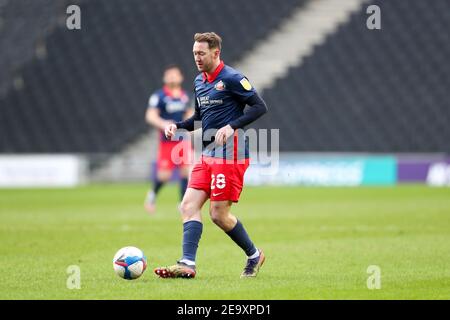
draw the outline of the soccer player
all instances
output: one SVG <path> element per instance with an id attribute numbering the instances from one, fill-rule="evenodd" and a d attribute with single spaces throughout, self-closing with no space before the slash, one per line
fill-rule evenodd
<path id="1" fill-rule="evenodd" d="M 265 259 L 263 251 L 255 247 L 241 222 L 230 212 L 232 204 L 238 200 L 243 187 L 244 174 L 249 164 L 248 141 L 244 137 L 242 130 L 237 130 L 251 123 L 268 111 L 266 105 L 246 77 L 220 60 L 221 37 L 212 32 L 195 34 L 194 39 L 193 52 L 196 65 L 200 73 L 195 79 L 195 113 L 190 119 L 165 126 L 165 133 L 168 138 L 173 137 L 177 129 L 194 130 L 194 121 L 201 121 L 202 125 L 203 144 L 201 161 L 195 165 L 191 173 L 187 190 L 183 198 L 180 208 L 183 224 L 182 258 L 174 265 L 156 268 L 155 273 L 163 278 L 193 278 L 196 274 L 196 254 L 203 227 L 201 213 L 202 206 L 210 198 L 210 216 L 213 222 L 223 230 L 247 255 L 247 263 L 240 277 L 255 277 Z M 214 129 L 216 133 L 209 139 L 210 129 Z M 245 105 L 249 106 L 244 113 Z"/>
<path id="2" fill-rule="evenodd" d="M 154 213 L 156 208 L 156 197 L 161 188 L 171 177 L 174 169 L 177 165 L 176 162 L 182 162 L 179 166 L 180 182 L 180 194 L 182 199 L 186 190 L 190 168 L 190 140 L 178 141 L 171 141 L 167 139 L 164 133 L 164 129 L 167 125 L 190 117 L 193 113 L 193 108 L 189 107 L 189 98 L 185 91 L 182 89 L 183 75 L 179 67 L 175 65 L 170 65 L 164 70 L 163 80 L 164 84 L 163 88 L 152 94 L 149 100 L 146 116 L 146 121 L 156 128 L 160 130 L 160 138 L 157 160 L 157 170 L 154 179 L 153 189 L 148 192 L 144 204 L 145 209 L 150 213 Z M 186 144 L 186 147 L 181 148 L 180 154 L 171 151 L 180 143 Z M 173 157 L 182 157 L 180 158 L 171 158 Z"/>

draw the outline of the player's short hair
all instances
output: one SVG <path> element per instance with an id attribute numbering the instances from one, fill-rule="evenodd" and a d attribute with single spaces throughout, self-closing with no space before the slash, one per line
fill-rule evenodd
<path id="1" fill-rule="evenodd" d="M 221 51 L 221 46 L 222 40 L 220 36 L 214 32 L 208 32 L 204 33 L 196 33 L 194 36 L 194 40 L 197 42 L 207 42 L 210 50 L 211 49 L 217 48 Z"/>
<path id="2" fill-rule="evenodd" d="M 169 64 L 165 66 L 164 71 L 164 72 L 168 70 L 174 69 L 178 69 L 181 73 L 182 72 L 181 68 L 177 64 L 171 63 L 173 64 Z"/>

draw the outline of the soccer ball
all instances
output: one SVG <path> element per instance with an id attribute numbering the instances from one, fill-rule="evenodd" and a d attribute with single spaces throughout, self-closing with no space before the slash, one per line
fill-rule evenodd
<path id="1" fill-rule="evenodd" d="M 113 266 L 115 273 L 119 276 L 124 279 L 130 280 L 139 278 L 143 274 L 146 269 L 147 265 L 147 260 L 142 251 L 138 248 L 132 246 L 128 246 L 122 248 L 118 250 L 113 259 Z"/>

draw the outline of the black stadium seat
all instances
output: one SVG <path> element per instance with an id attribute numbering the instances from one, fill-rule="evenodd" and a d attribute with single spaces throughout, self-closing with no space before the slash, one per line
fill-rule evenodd
<path id="1" fill-rule="evenodd" d="M 161 85 L 161 74 L 166 64 L 177 63 L 182 67 L 186 78 L 185 86 L 189 89 L 196 72 L 191 52 L 194 32 L 217 31 L 224 39 L 223 58 L 230 65 L 243 57 L 290 15 L 294 8 L 304 4 L 307 0 L 291 0 L 275 1 L 257 0 L 216 2 L 208 0 L 112 0 L 78 1 L 82 9 L 82 30 L 70 31 L 57 19 L 65 16 L 65 8 L 71 1 L 35 0 L 2 1 L 0 13 L 3 22 L 0 33 L 0 153 L 61 152 L 106 153 L 116 152 L 148 129 L 144 116 L 148 95 Z M 298 67 L 292 67 L 285 78 L 277 80 L 273 87 L 264 91 L 264 97 L 270 109 L 270 116 L 263 117 L 257 127 L 281 128 L 280 151 L 450 152 L 450 106 L 447 94 L 450 82 L 450 1 L 397 0 L 393 1 L 371 1 L 382 9 L 382 30 L 367 30 L 365 8 L 352 15 L 351 19 L 332 34 Z M 35 43 L 45 44 L 47 54 L 40 58 L 35 55 Z M 16 75 L 21 75 L 24 84 L 13 85 Z"/>
<path id="2" fill-rule="evenodd" d="M 280 148 L 284 151 L 339 151 L 364 152 L 450 152 L 450 105 L 448 95 L 450 84 L 450 1 L 395 0 L 391 1 L 374 1 L 381 9 L 382 29 L 370 31 L 366 27 L 367 16 L 364 9 L 353 15 L 350 21 L 333 34 L 308 57 L 301 66 L 289 69 L 289 74 L 264 93 L 265 100 L 272 109 L 271 116 L 263 118 L 257 123 L 258 127 L 280 128 Z"/>
<path id="3" fill-rule="evenodd" d="M 118 151 L 149 128 L 143 119 L 148 97 L 152 91 L 161 86 L 161 75 L 166 64 L 177 63 L 182 67 L 186 78 L 185 87 L 190 90 L 196 73 L 192 55 L 193 36 L 195 32 L 217 31 L 224 39 L 223 58 L 230 65 L 241 57 L 292 13 L 292 9 L 302 4 L 307 0 L 285 0 L 276 4 L 265 0 L 229 0 L 218 3 L 210 0 L 125 0 L 76 1 L 81 5 L 82 29 L 78 31 L 68 31 L 64 24 L 57 24 L 57 18 L 66 18 L 65 9 L 70 1 L 28 0 L 8 1 L 0 10 L 0 14 L 9 15 L 2 30 L 6 34 L 12 33 L 14 37 L 1 40 L 0 60 L 5 71 L 8 67 L 7 61 L 16 59 L 14 65 L 19 67 L 10 72 L 2 72 L 0 85 L 8 84 L 6 92 L 0 93 L 0 152 L 61 152 L 106 153 Z M 34 56 L 34 48 L 30 44 L 36 43 L 36 39 L 43 39 L 48 55 L 40 59 Z M 36 17 L 40 24 L 33 20 L 28 22 L 34 28 L 20 28 L 20 19 L 12 19 L 19 16 Z M 31 47 L 31 58 L 24 53 L 15 38 L 27 39 L 26 44 Z M 23 77 L 23 88 L 13 88 L 11 74 Z M 4 48 L 8 48 L 8 54 L 14 51 L 16 56 L 6 60 Z"/>

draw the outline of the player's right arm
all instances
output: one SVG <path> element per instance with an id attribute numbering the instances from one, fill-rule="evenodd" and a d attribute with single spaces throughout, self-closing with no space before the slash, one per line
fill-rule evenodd
<path id="1" fill-rule="evenodd" d="M 164 119 L 160 117 L 160 113 L 159 109 L 153 108 L 148 108 L 146 114 L 146 121 L 153 126 L 161 130 L 164 130 L 166 126 L 173 122 Z"/>
<path id="2" fill-rule="evenodd" d="M 194 123 L 201 120 L 201 117 L 197 99 L 195 97 L 195 106 L 193 115 L 189 118 L 183 121 L 177 122 L 174 124 L 170 124 L 166 126 L 164 130 L 166 136 L 169 140 L 172 136 L 174 136 L 177 129 L 184 129 L 188 131 L 193 131 L 195 128 Z"/>
<path id="3" fill-rule="evenodd" d="M 148 104 L 148 106 L 145 117 L 147 123 L 161 130 L 164 130 L 166 126 L 173 122 L 161 118 L 160 113 L 160 107 L 159 102 L 160 104 L 160 98 L 158 94 L 154 93 L 150 98 Z"/>

